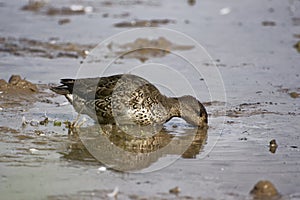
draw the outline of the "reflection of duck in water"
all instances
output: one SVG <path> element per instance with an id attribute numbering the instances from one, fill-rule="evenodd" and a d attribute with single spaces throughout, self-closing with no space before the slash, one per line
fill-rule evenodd
<path id="1" fill-rule="evenodd" d="M 72 147 L 68 145 L 72 149 L 68 149 L 67 153 L 64 153 L 64 157 L 71 160 L 92 161 L 94 158 L 104 164 L 111 167 L 116 170 L 123 171 L 136 171 L 145 169 L 157 162 L 162 158 L 166 157 L 168 161 L 179 156 L 183 158 L 196 158 L 201 152 L 207 140 L 207 128 L 198 128 L 198 127 L 182 129 L 181 128 L 179 136 L 176 128 L 173 130 L 164 128 L 152 136 L 145 138 L 137 138 L 127 134 L 121 130 L 118 126 L 114 125 L 93 125 L 95 126 L 83 127 L 76 129 L 73 135 L 69 136 L 73 138 L 72 143 Z M 77 143 L 74 143 L 75 139 L 77 139 Z M 78 135 L 81 139 L 77 138 Z"/>
<path id="2" fill-rule="evenodd" d="M 191 96 L 184 96 L 176 98 L 167 97 L 161 94 L 157 88 L 146 80 L 136 75 L 125 74 L 123 75 L 115 75 L 107 77 L 78 79 L 61 79 L 62 86 L 54 87 L 50 89 L 59 94 L 65 95 L 77 112 L 88 115 L 99 122 L 101 124 L 127 124 L 150 125 L 161 125 L 168 121 L 173 117 L 180 117 L 190 124 L 201 127 L 205 127 L 207 124 L 207 113 L 203 105 L 195 98 Z"/>

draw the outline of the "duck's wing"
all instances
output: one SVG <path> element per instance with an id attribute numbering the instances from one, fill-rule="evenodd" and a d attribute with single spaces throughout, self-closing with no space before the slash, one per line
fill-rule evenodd
<path id="1" fill-rule="evenodd" d="M 113 75 L 115 76 L 103 77 L 98 79 L 98 81 L 96 89 L 94 91 L 94 98 L 97 99 L 103 99 L 112 95 L 113 92 L 117 83 L 121 80 L 122 81 L 121 77 L 123 76 L 121 75 Z"/>
<path id="2" fill-rule="evenodd" d="M 95 95 L 98 87 L 98 83 L 101 78 L 85 78 L 83 79 L 76 79 L 72 87 L 72 94 L 75 95 L 81 99 L 88 101 L 93 100 L 95 100 Z"/>

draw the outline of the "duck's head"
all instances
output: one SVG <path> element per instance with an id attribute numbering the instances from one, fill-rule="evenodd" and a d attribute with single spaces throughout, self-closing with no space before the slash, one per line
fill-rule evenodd
<path id="1" fill-rule="evenodd" d="M 178 97 L 179 105 L 179 109 L 180 117 L 181 117 L 187 122 L 193 125 L 200 127 L 207 127 L 208 121 L 208 116 L 205 108 L 195 97 L 191 96 L 183 96 L 179 98 Z"/>

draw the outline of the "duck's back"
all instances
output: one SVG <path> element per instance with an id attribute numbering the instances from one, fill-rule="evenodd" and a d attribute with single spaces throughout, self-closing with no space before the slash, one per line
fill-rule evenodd
<path id="1" fill-rule="evenodd" d="M 80 113 L 86 114 L 97 120 L 100 123 L 137 124 L 145 125 L 157 123 L 160 124 L 164 123 L 167 119 L 169 115 L 164 105 L 166 104 L 167 97 L 161 94 L 157 88 L 146 80 L 138 76 L 129 74 L 124 74 L 120 75 L 116 75 L 107 77 L 96 78 L 78 79 L 74 82 L 72 93 L 73 93 L 73 105 L 76 111 Z"/>

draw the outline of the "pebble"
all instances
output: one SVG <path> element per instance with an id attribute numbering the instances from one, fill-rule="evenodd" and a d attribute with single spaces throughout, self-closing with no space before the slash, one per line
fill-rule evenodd
<path id="1" fill-rule="evenodd" d="M 180 188 L 177 186 L 169 190 L 169 193 L 174 194 L 176 195 L 180 193 Z"/>
<path id="2" fill-rule="evenodd" d="M 25 126 L 27 124 L 25 116 L 23 116 L 22 119 L 22 126 Z"/>
<path id="3" fill-rule="evenodd" d="M 278 146 L 275 139 L 272 139 L 270 142 L 269 146 L 269 150 L 271 153 L 275 153 Z"/>
<path id="4" fill-rule="evenodd" d="M 270 181 L 266 180 L 262 180 L 257 183 L 256 183 L 254 187 L 250 192 L 254 197 L 256 199 L 269 199 L 277 197 L 279 197 L 279 194 L 277 190 L 273 184 Z"/>
<path id="5" fill-rule="evenodd" d="M 119 191 L 118 187 L 115 187 L 114 191 L 113 189 L 113 192 L 107 194 L 108 197 L 112 198 L 116 197 L 119 192 Z"/>
<path id="6" fill-rule="evenodd" d="M 221 14 L 219 15 L 226 15 L 230 13 L 231 11 L 232 10 L 228 7 L 224 7 L 226 8 L 222 8 L 219 13 Z"/>
<path id="7" fill-rule="evenodd" d="M 40 151 L 34 148 L 32 148 L 28 150 L 33 154 L 38 153 L 36 152 Z"/>
<path id="8" fill-rule="evenodd" d="M 80 11 L 84 10 L 84 7 L 81 5 L 71 5 L 70 8 L 70 10 L 75 11 Z"/>
<path id="9" fill-rule="evenodd" d="M 107 170 L 107 168 L 103 166 L 101 167 L 99 167 L 98 170 L 99 171 L 103 172 Z"/>

